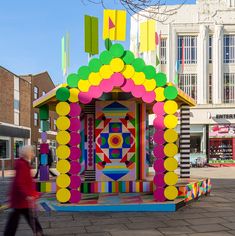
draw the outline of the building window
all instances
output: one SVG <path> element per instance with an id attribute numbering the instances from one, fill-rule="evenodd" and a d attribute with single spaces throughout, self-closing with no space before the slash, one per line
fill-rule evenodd
<path id="1" fill-rule="evenodd" d="M 36 111 L 34 114 L 34 126 L 38 126 L 38 113 Z"/>
<path id="2" fill-rule="evenodd" d="M 197 36 L 178 36 L 178 61 L 179 61 L 181 65 L 184 57 L 184 63 L 187 64 L 197 64 Z"/>
<path id="3" fill-rule="evenodd" d="M 160 60 L 161 64 L 167 64 L 167 52 L 166 48 L 167 50 L 166 46 L 167 40 L 166 38 L 162 38 L 160 42 Z"/>
<path id="4" fill-rule="evenodd" d="M 233 73 L 225 73 L 224 76 L 224 81 L 223 98 L 223 102 L 226 103 L 234 103 L 235 101 L 235 74 Z"/>
<path id="5" fill-rule="evenodd" d="M 211 105 L 212 101 L 212 74 L 209 74 L 208 87 L 208 103 L 210 103 Z"/>
<path id="6" fill-rule="evenodd" d="M 10 159 L 10 139 L 6 138 L 1 138 L 0 136 L 0 159 Z"/>
<path id="7" fill-rule="evenodd" d="M 197 74 L 179 74 L 179 85 L 180 89 L 181 89 L 187 94 L 194 99 L 197 100 Z"/>
<path id="8" fill-rule="evenodd" d="M 34 89 L 34 99 L 38 99 L 38 95 L 39 91 L 38 87 L 35 86 Z"/>
<path id="9" fill-rule="evenodd" d="M 56 130 L 57 130 L 56 121 L 56 119 L 54 119 L 53 122 L 53 129 Z"/>
<path id="10" fill-rule="evenodd" d="M 51 118 L 50 116 L 48 120 L 49 126 L 50 131 L 52 129 Z"/>
<path id="11" fill-rule="evenodd" d="M 235 35 L 224 35 L 224 63 L 235 63 Z"/>
<path id="12" fill-rule="evenodd" d="M 21 148 L 22 148 L 24 144 L 24 140 L 18 139 L 14 139 L 14 158 L 19 158 L 20 157 L 20 153 L 19 153 Z"/>
<path id="13" fill-rule="evenodd" d="M 201 153 L 201 136 L 190 136 L 190 152 L 193 153 Z"/>
<path id="14" fill-rule="evenodd" d="M 42 96 L 43 96 L 47 93 L 45 91 L 42 91 Z"/>
<path id="15" fill-rule="evenodd" d="M 20 108 L 20 98 L 19 83 L 20 82 L 18 77 L 15 76 L 14 79 L 14 123 L 15 125 L 19 125 L 20 121 L 19 122 Z"/>
<path id="16" fill-rule="evenodd" d="M 213 36 L 210 35 L 209 38 L 209 63 L 212 63 L 213 57 Z"/>

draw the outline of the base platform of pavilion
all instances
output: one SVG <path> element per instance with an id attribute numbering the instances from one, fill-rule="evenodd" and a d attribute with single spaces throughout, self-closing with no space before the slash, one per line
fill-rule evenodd
<path id="1" fill-rule="evenodd" d="M 116 194 L 109 194 L 109 196 L 103 196 L 100 198 L 106 198 L 103 203 L 91 204 L 87 203 L 83 200 L 78 204 L 52 204 L 52 206 L 55 211 L 76 212 L 132 212 L 138 211 L 145 212 L 174 212 L 181 207 L 185 205 L 184 199 L 178 199 L 174 201 L 170 201 L 159 203 L 161 202 L 147 201 L 145 202 L 141 199 L 147 196 L 142 194 L 136 193 L 126 195 L 120 194 L 114 195 Z M 125 199 L 126 202 L 121 202 Z M 153 196 L 151 193 L 151 199 Z"/>
<path id="2" fill-rule="evenodd" d="M 89 182 L 86 193 L 83 192 L 81 201 L 77 204 L 72 204 L 68 203 L 62 204 L 58 203 L 55 198 L 56 185 L 55 182 L 37 182 L 38 190 L 44 193 L 43 199 L 40 200 L 40 210 L 45 211 L 95 211 L 140 211 L 171 212 L 175 211 L 189 202 L 200 198 L 200 197 L 208 195 L 211 191 L 211 183 L 210 179 L 205 178 L 203 179 L 179 179 L 177 186 L 179 192 L 178 197 L 175 201 L 157 202 L 154 200 L 153 191 L 145 192 L 124 192 L 129 189 L 130 183 L 124 182 L 116 184 L 118 192 L 113 192 L 110 190 L 113 190 L 112 185 L 104 184 L 101 193 L 95 192 L 91 193 L 93 188 L 92 185 L 96 185 L 97 182 Z M 141 183 L 135 182 L 136 187 L 135 190 L 142 190 L 142 185 L 144 186 L 146 182 Z M 148 181 L 147 186 L 152 186 L 152 181 Z M 110 188 L 106 187 L 110 185 Z M 108 192 L 109 189 L 111 192 Z"/>

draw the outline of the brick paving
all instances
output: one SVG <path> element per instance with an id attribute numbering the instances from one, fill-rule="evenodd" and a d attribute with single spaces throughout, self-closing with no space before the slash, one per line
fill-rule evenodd
<path id="1" fill-rule="evenodd" d="M 167 235 L 194 236 L 220 236 L 235 235 L 235 168 L 206 168 L 202 169 L 192 169 L 192 176 L 211 176 L 213 186 L 211 196 L 203 198 L 184 207 L 173 213 L 130 212 L 126 212 L 88 213 L 71 213 L 51 212 L 51 214 L 44 212 L 39 212 L 39 218 L 46 235 L 61 235 L 65 236 L 69 235 L 90 236 L 159 236 Z M 21 219 L 17 235 L 22 236 L 33 235 L 24 219 Z M 0 201 L 5 200 L 7 186 L 9 185 L 9 179 L 2 181 L 0 179 Z M 0 234 L 1 236 L 6 220 L 7 212 L 0 212 Z"/>

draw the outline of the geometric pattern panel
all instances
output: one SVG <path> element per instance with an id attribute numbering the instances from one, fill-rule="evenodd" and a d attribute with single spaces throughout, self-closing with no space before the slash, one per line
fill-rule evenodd
<path id="1" fill-rule="evenodd" d="M 136 180 L 136 147 L 135 143 L 136 135 L 136 106 L 135 102 L 119 101 L 96 101 L 96 123 L 95 127 L 96 153 L 96 181 L 131 181 Z"/>

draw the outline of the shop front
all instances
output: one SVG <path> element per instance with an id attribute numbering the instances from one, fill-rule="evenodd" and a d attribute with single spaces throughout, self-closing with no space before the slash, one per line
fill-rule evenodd
<path id="1" fill-rule="evenodd" d="M 210 125 L 209 130 L 209 154 L 208 152 L 209 158 L 209 163 L 235 163 L 235 124 L 216 124 L 214 125 Z"/>

